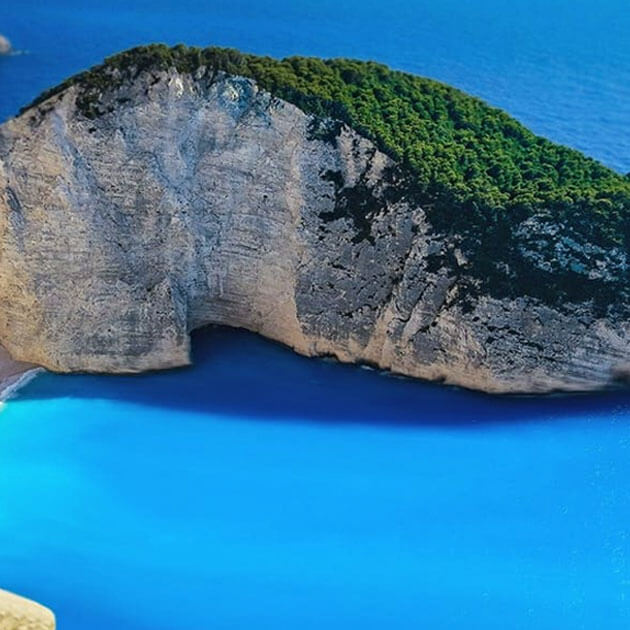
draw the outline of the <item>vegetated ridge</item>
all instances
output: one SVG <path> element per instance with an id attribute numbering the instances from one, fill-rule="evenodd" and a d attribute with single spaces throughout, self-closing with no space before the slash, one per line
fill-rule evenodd
<path id="1" fill-rule="evenodd" d="M 436 81 L 393 70 L 379 63 L 350 60 L 294 57 L 278 60 L 217 47 L 197 48 L 157 44 L 131 49 L 108 58 L 103 64 L 75 76 L 37 98 L 27 109 L 38 105 L 73 84 L 81 88 L 77 104 L 88 119 L 102 115 L 101 94 L 144 72 L 171 69 L 193 74 L 200 68 L 252 78 L 263 88 L 322 120 L 313 126 L 313 134 L 334 137 L 339 130 L 333 121 L 342 121 L 373 142 L 400 164 L 399 189 L 428 211 L 435 230 L 454 236 L 450 255 L 456 249 L 462 252 L 465 263 L 458 266 L 462 274 L 462 296 L 488 292 L 498 297 L 531 296 L 558 307 L 567 302 L 591 301 L 599 312 L 628 301 L 628 269 L 622 265 L 613 276 L 587 273 L 594 260 L 605 264 L 605 250 L 627 253 L 630 242 L 630 177 L 623 176 L 575 150 L 551 142 L 536 135 L 502 111 L 456 89 Z M 515 233 L 515 227 L 532 217 L 535 234 Z M 370 208 L 357 198 L 351 212 L 369 218 Z M 434 267 L 448 263 L 443 252 L 435 256 Z M 523 253 L 523 241 L 528 241 L 529 255 Z M 579 251 L 589 242 L 588 251 Z"/>

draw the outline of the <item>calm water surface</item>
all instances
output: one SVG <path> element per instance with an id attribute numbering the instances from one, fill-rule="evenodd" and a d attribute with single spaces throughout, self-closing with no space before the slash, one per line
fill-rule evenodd
<path id="1" fill-rule="evenodd" d="M 44 376 L 31 383 L 0 415 L 0 584 L 50 604 L 58 614 L 61 630 L 219 628 L 628 628 L 630 623 L 628 547 L 630 456 L 630 395 L 534 399 L 498 399 L 442 387 L 399 380 L 352 367 L 305 359 L 246 332 L 215 330 L 195 335 L 196 368 L 137 377 Z"/>
<path id="2" fill-rule="evenodd" d="M 247 333 L 215 329 L 195 336 L 196 368 L 138 377 L 42 376 L 32 383 L 0 413 L 0 585 L 43 601 L 57 611 L 60 630 L 177 630 L 185 628 L 551 629 L 630 628 L 630 393 L 593 397 L 497 399 L 451 389 L 393 379 L 359 369 L 304 359 Z M 0 31 L 29 53 L 0 60 L 0 119 L 11 115 L 46 87 L 121 48 L 155 40 L 231 46 L 272 55 L 305 54 L 370 58 L 452 83 L 506 109 L 541 134 L 583 150 L 622 172 L 630 171 L 630 7 L 626 0 L 522 0 L 347 2 L 222 2 L 182 0 L 172 9 L 164 1 L 104 2 L 21 0 L 0 8 Z"/>

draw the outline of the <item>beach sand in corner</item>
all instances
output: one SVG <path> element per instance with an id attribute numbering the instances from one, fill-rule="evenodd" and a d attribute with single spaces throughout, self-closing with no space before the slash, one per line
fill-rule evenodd
<path id="1" fill-rule="evenodd" d="M 0 345 L 0 401 L 4 401 L 9 396 L 22 384 L 29 380 L 29 377 L 34 376 L 40 368 L 32 364 L 13 360 L 7 351 Z"/>

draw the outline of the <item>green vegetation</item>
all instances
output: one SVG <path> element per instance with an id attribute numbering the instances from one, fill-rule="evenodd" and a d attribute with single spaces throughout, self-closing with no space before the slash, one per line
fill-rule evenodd
<path id="1" fill-rule="evenodd" d="M 341 59 L 325 60 L 295 57 L 281 60 L 244 54 L 230 49 L 153 45 L 125 51 L 106 60 L 105 64 L 74 77 L 37 100 L 34 106 L 74 82 L 82 86 L 78 104 L 88 118 L 100 115 L 99 100 L 101 92 L 145 70 L 176 68 L 182 72 L 194 72 L 199 66 L 252 78 L 273 94 L 320 118 L 341 120 L 375 142 L 377 146 L 395 159 L 406 174 L 406 191 L 429 212 L 434 227 L 440 232 L 456 234 L 469 258 L 468 274 L 505 295 L 525 290 L 548 300 L 612 299 L 628 289 L 627 271 L 613 283 L 593 283 L 577 271 L 563 268 L 551 246 L 547 252 L 552 271 L 546 278 L 530 271 L 531 264 L 520 256 L 512 227 L 531 215 L 546 217 L 561 227 L 561 233 L 580 243 L 590 242 L 606 249 L 617 248 L 627 252 L 630 245 L 630 177 L 619 174 L 576 151 L 539 138 L 507 114 L 453 88 L 439 82 L 391 70 L 381 64 Z M 333 125 L 323 126 L 326 138 L 339 132 Z"/>

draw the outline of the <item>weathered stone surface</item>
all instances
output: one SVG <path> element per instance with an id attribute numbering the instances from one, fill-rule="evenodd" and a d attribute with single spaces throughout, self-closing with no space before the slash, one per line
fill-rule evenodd
<path id="1" fill-rule="evenodd" d="M 319 133 L 317 127 L 326 124 L 259 90 L 251 80 L 234 77 L 205 78 L 202 69 L 195 78 L 177 73 L 142 73 L 135 81 L 103 96 L 102 115 L 90 121 L 75 109 L 76 86 L 0 127 L 0 340 L 14 358 L 62 371 L 78 370 L 128 372 L 181 365 L 189 362 L 189 331 L 212 322 L 247 328 L 282 342 L 307 355 L 333 355 L 344 361 L 372 363 L 399 373 L 495 392 L 528 392 L 602 387 L 627 369 L 630 325 L 623 317 L 599 316 L 585 303 L 554 309 L 531 298 L 499 299 L 483 294 L 464 304 L 460 297 L 460 278 L 465 256 L 432 228 L 425 213 L 405 195 L 396 164 L 351 129 L 333 124 L 331 133 Z M 593 252 L 599 262 L 579 272 L 604 275 L 627 263 L 624 255 Z M 532 265 L 539 264 L 535 234 L 547 239 L 548 231 L 534 222 L 520 227 Z M 578 265 L 589 265 L 590 255 L 568 240 L 560 241 L 558 256 Z M 435 268 L 430 256 L 450 250 L 452 263 Z"/>
<path id="2" fill-rule="evenodd" d="M 0 628 L 3 630 L 55 630 L 55 618 L 53 613 L 47 608 L 32 601 L 0 589 Z"/>

